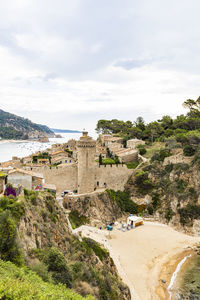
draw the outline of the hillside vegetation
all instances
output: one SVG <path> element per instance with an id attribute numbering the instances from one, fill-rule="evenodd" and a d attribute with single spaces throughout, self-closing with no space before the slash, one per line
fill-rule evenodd
<path id="1" fill-rule="evenodd" d="M 77 300 L 95 300 L 92 296 L 83 297 L 75 293 L 71 290 L 60 284 L 58 285 L 42 280 L 37 274 L 26 267 L 22 267 L 20 268 L 10 262 L 5 262 L 0 259 L 0 299 L 19 300 L 32 300 L 30 299 L 41 300 L 53 299 L 56 300 L 64 299 Z"/>
<path id="2" fill-rule="evenodd" d="M 161 222 L 170 223 L 178 228 L 183 229 L 194 234 L 200 234 L 200 133 L 200 97 L 196 100 L 189 99 L 185 101 L 183 105 L 189 110 L 187 114 L 178 116 L 174 120 L 169 116 L 165 116 L 161 119 L 146 125 L 143 119 L 139 117 L 136 122 L 113 120 L 100 120 L 97 125 L 98 132 L 115 134 L 124 137 L 124 145 L 128 139 L 137 138 L 145 140 L 143 155 L 148 159 L 147 162 L 142 164 L 139 169 L 135 170 L 125 186 L 125 192 L 120 192 L 109 191 L 108 194 L 122 210 L 148 216 L 156 216 Z"/>
<path id="3" fill-rule="evenodd" d="M 8 197 L 4 196 L 0 198 L 0 258 L 5 261 L 10 261 L 20 268 L 18 271 L 13 265 L 7 264 L 11 269 L 2 276 L 7 276 L 13 269 L 16 274 L 22 274 L 14 280 L 17 292 L 22 295 L 26 290 L 27 295 L 35 292 L 38 297 L 33 299 L 51 299 L 45 296 L 58 289 L 54 285 L 63 284 L 58 290 L 58 293 L 65 295 L 59 299 L 81 299 L 76 296 L 71 298 L 63 297 L 68 294 L 73 295 L 74 294 L 67 289 L 71 289 L 83 296 L 92 295 L 95 299 L 108 300 L 113 300 L 117 299 L 130 300 L 130 293 L 128 287 L 123 283 L 119 277 L 115 266 L 106 249 L 102 248 L 99 244 L 89 238 L 85 238 L 81 241 L 76 237 L 73 236 L 69 230 L 63 210 L 59 207 L 53 194 L 45 192 L 37 192 L 25 190 L 24 195 L 17 198 L 13 196 Z M 0 286 L 7 287 L 7 280 L 2 279 Z M 40 278 L 30 272 L 30 270 L 36 273 Z M 20 277 L 23 279 L 20 286 Z M 1 276 L 1 263 L 0 265 L 0 278 Z M 18 299 L 16 298 L 4 298 L 7 299 Z M 52 299 L 58 299 L 53 297 L 52 295 Z M 12 286 L 14 290 L 14 284 Z"/>
<path id="4" fill-rule="evenodd" d="M 49 135 L 54 135 L 54 134 L 48 127 L 44 125 L 36 124 L 27 119 L 18 116 L 4 111 L 0 109 L 0 137 L 3 139 L 21 139 L 36 138 L 40 136 Z"/>
<path id="5" fill-rule="evenodd" d="M 200 96 L 196 101 L 190 99 L 186 100 L 183 105 L 190 111 L 185 115 L 179 115 L 174 119 L 167 115 L 156 121 L 146 124 L 142 117 L 138 117 L 135 122 L 129 121 L 123 121 L 115 119 L 111 120 L 99 120 L 96 127 L 96 131 L 99 133 L 110 133 L 124 137 L 124 145 L 128 139 L 135 138 L 141 139 L 146 141 L 147 143 L 160 142 L 171 140 L 183 143 L 187 143 L 189 141 L 194 141 L 199 142 L 200 138 Z"/>

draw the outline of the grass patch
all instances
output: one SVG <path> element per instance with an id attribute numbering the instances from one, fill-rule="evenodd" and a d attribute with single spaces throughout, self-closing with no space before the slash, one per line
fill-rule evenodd
<path id="1" fill-rule="evenodd" d="M 135 169 L 139 164 L 139 163 L 137 160 L 136 162 L 132 162 L 126 163 L 127 168 L 130 169 Z"/>
<path id="2" fill-rule="evenodd" d="M 116 164 L 115 160 L 111 158 L 103 158 L 102 160 L 102 164 L 105 165 Z"/>

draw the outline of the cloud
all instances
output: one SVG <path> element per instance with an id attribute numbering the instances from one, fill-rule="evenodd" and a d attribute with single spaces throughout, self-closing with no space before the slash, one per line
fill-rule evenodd
<path id="1" fill-rule="evenodd" d="M 184 112 L 181 103 L 188 98 L 197 98 L 199 94 L 200 44 L 199 40 L 200 32 L 199 15 L 200 3 L 196 0 L 191 2 L 184 0 L 170 1 L 127 0 L 123 2 L 119 0 L 102 1 L 92 0 L 55 0 L 9 0 L 0 3 L 0 106 L 4 109 L 28 117 L 34 121 L 56 127 L 80 129 L 85 126 L 94 128 L 98 119 L 103 118 L 116 118 L 134 121 L 140 114 L 148 121 L 158 118 L 163 114 L 175 115 Z"/>

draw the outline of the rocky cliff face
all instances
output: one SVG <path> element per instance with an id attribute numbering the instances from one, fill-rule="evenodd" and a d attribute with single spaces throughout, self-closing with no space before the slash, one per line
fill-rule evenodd
<path id="1" fill-rule="evenodd" d="M 106 224 L 110 223 L 123 216 L 123 213 L 117 204 L 109 197 L 108 193 L 104 192 L 105 193 L 95 193 L 89 194 L 86 196 L 66 196 L 64 200 L 64 206 L 67 208 L 78 211 L 79 215 L 82 215 L 86 217 L 91 220 L 90 221 L 91 225 L 97 225 L 101 226 L 102 224 Z"/>
<path id="2" fill-rule="evenodd" d="M 139 205 L 144 205 L 143 213 L 153 215 L 162 222 L 167 223 L 175 227 L 179 230 L 196 235 L 200 235 L 200 170 L 197 164 L 192 163 L 192 158 L 185 158 L 182 153 L 178 155 L 169 157 L 162 162 L 155 161 L 148 164 L 139 170 L 136 170 L 128 182 L 125 189 L 130 192 L 131 199 Z"/>
<path id="3" fill-rule="evenodd" d="M 42 262 L 43 253 L 48 252 L 52 247 L 58 249 L 64 255 L 70 273 L 71 283 L 71 287 L 79 293 L 83 295 L 91 294 L 98 299 L 122 299 L 126 300 L 130 299 L 130 293 L 128 287 L 124 285 L 119 277 L 115 266 L 107 251 L 103 249 L 93 240 L 87 239 L 80 241 L 71 234 L 68 227 L 64 211 L 60 208 L 52 194 L 48 193 L 39 193 L 32 192 L 25 195 L 25 211 L 24 215 L 21 219 L 18 228 L 18 237 L 20 244 L 24 251 L 26 261 L 30 266 L 38 264 Z"/>

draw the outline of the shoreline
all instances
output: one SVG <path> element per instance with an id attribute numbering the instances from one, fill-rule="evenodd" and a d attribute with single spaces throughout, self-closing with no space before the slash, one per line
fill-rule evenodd
<path id="1" fill-rule="evenodd" d="M 13 140 L 0 140 L 0 144 L 13 143 L 23 143 L 30 142 L 30 140 L 15 140 L 11 139 Z"/>
<path id="2" fill-rule="evenodd" d="M 189 248 L 179 252 L 177 254 L 173 256 L 161 266 L 161 270 L 159 274 L 159 283 L 155 289 L 155 291 L 160 300 L 172 299 L 173 293 L 174 288 L 176 288 L 179 276 L 180 276 L 183 267 L 188 258 L 192 256 L 194 254 L 194 250 L 191 248 L 189 250 Z M 176 271 L 176 277 L 175 277 L 172 285 L 171 286 L 173 275 L 174 277 L 174 275 Z M 180 268 L 177 273 L 177 268 L 181 264 Z M 165 284 L 162 280 L 163 280 L 167 281 L 166 282 Z M 171 295 L 170 293 L 171 290 Z"/>
<path id="3" fill-rule="evenodd" d="M 170 299 L 170 295 L 168 289 L 171 279 L 178 265 L 184 257 L 194 252 L 193 247 L 200 243 L 200 237 L 189 236 L 177 231 L 166 225 L 155 222 L 147 222 L 142 226 L 138 227 L 128 232 L 124 232 L 114 229 L 111 235 L 109 242 L 113 254 L 118 260 L 123 271 L 120 275 L 123 281 L 127 283 L 130 288 L 134 290 L 139 299 L 152 300 L 165 300 Z M 122 276 L 124 272 L 126 276 Z"/>

